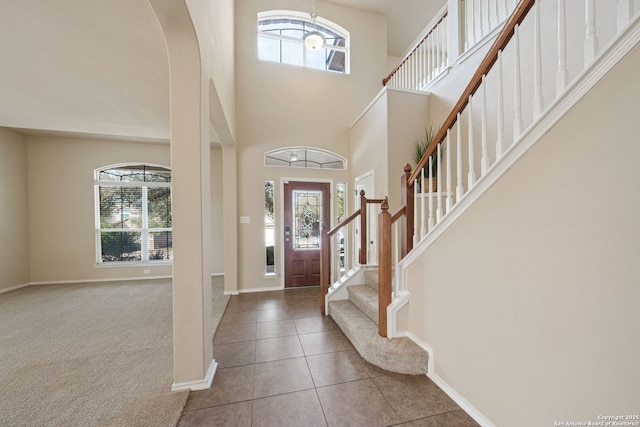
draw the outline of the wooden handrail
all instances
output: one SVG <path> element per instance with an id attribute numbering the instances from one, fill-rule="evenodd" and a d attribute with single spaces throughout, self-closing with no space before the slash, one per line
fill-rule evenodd
<path id="1" fill-rule="evenodd" d="M 430 156 L 434 154 L 438 145 L 442 143 L 447 135 L 447 131 L 453 127 L 457 120 L 457 115 L 462 112 L 467 105 L 469 100 L 469 96 L 473 96 L 482 83 L 482 77 L 488 73 L 497 60 L 499 51 L 503 50 L 507 45 L 514 33 L 516 25 L 520 25 L 528 13 L 535 3 L 535 0 L 521 0 L 518 4 L 490 49 L 473 76 L 454 107 L 435 136 L 432 142 L 409 178 L 410 183 L 414 183 L 421 171 L 426 165 Z"/>
<path id="2" fill-rule="evenodd" d="M 398 220 L 406 213 L 406 206 L 402 206 L 398 211 L 391 216 L 391 224 L 395 223 Z"/>
<path id="3" fill-rule="evenodd" d="M 328 237 L 331 237 L 335 234 L 342 228 L 347 225 L 353 220 L 359 216 L 361 212 L 360 213 L 360 210 L 356 211 L 329 231 L 327 233 Z"/>
<path id="4" fill-rule="evenodd" d="M 395 67 L 394 70 L 389 73 L 382 81 L 382 85 L 386 86 L 387 83 L 392 77 L 402 66 L 414 53 L 425 40 L 432 34 L 435 29 L 444 19 L 448 13 L 447 9 L 441 16 L 433 26 L 423 38 L 416 45 L 413 50 L 404 57 L 400 64 Z"/>

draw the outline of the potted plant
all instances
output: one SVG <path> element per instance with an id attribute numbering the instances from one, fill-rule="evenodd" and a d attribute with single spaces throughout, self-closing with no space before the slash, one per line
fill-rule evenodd
<path id="1" fill-rule="evenodd" d="M 425 127 L 424 135 L 416 141 L 413 153 L 413 159 L 416 165 L 418 164 L 432 143 L 436 133 L 437 129 L 430 125 L 429 127 Z M 434 154 L 431 159 L 431 168 L 429 168 L 429 162 L 427 162 L 424 168 L 424 174 L 425 180 L 429 180 L 429 172 L 431 172 L 432 182 L 432 191 L 437 192 L 437 160 Z M 416 181 L 418 186 L 416 191 L 420 191 L 421 185 L 422 175 L 419 175 Z"/>

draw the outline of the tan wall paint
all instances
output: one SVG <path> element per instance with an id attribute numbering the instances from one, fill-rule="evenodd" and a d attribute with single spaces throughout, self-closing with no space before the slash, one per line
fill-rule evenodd
<path id="1" fill-rule="evenodd" d="M 388 193 L 391 212 L 395 212 L 400 206 L 401 178 L 405 164 L 409 163 L 414 169 L 415 165 L 412 158 L 415 142 L 423 136 L 425 127 L 429 125 L 430 107 L 430 95 L 423 93 L 417 93 L 394 90 L 388 90 L 388 142 L 389 146 L 388 171 L 389 184 Z"/>
<path id="2" fill-rule="evenodd" d="M 636 160 L 640 157 L 640 128 L 636 106 L 640 93 L 640 48 L 635 51 L 561 121 L 408 268 L 407 275 L 411 301 L 407 307 L 409 331 L 432 348 L 436 373 L 498 426 L 543 426 L 558 421 L 597 421 L 597 415 L 636 413 L 640 380 L 637 359 L 640 348 L 640 312 L 636 306 L 640 298 L 640 224 L 639 171 Z"/>
<path id="3" fill-rule="evenodd" d="M 25 137 L 9 130 L 0 128 L 0 219 L 0 272 L 0 290 L 20 286 L 29 282 L 29 245 L 28 208 L 27 142 Z"/>
<path id="4" fill-rule="evenodd" d="M 29 183 L 30 269 L 32 282 L 48 282 L 93 280 L 171 275 L 171 265 L 116 267 L 96 267 L 95 240 L 94 169 L 107 165 L 131 162 L 152 163 L 169 166 L 169 146 L 165 144 L 154 144 L 29 136 L 28 141 L 28 179 Z M 150 269 L 152 274 L 144 275 L 143 269 Z"/>
<path id="5" fill-rule="evenodd" d="M 240 224 L 238 230 L 238 281 L 240 290 L 280 287 L 283 278 L 264 279 L 265 254 L 263 242 L 264 202 L 264 180 L 274 180 L 276 184 L 276 210 L 280 207 L 280 191 L 281 179 L 349 181 L 349 172 L 293 169 L 264 166 L 264 153 L 273 149 L 290 146 L 315 146 L 349 158 L 349 127 L 381 87 L 380 82 L 387 68 L 386 40 L 386 22 L 384 16 L 343 7 L 326 2 L 316 2 L 316 9 L 319 15 L 340 25 L 351 33 L 351 50 L 358 53 L 351 56 L 351 75 L 341 75 L 257 60 L 257 12 L 271 9 L 308 11 L 308 5 L 292 0 L 271 1 L 266 6 L 264 1 L 250 0 L 236 3 L 236 31 L 238 150 L 238 216 L 249 216 L 251 224 Z M 280 248 L 276 248 L 276 263 L 281 262 Z M 282 211 L 278 209 L 276 222 L 281 221 Z"/>
<path id="6" fill-rule="evenodd" d="M 211 225 L 212 244 L 211 263 L 212 274 L 224 274 L 224 257 L 223 212 L 224 201 L 223 200 L 223 167 L 222 150 L 220 146 L 216 144 L 212 144 L 211 149 Z"/>
<path id="7" fill-rule="evenodd" d="M 366 194 L 367 198 L 381 198 L 388 194 L 388 168 L 387 164 L 388 154 L 388 104 L 387 91 L 383 91 L 353 126 L 350 133 L 350 144 L 351 150 L 350 154 L 351 166 L 350 174 L 352 182 L 349 184 L 354 185 L 353 181 L 373 170 L 375 194 Z M 351 213 L 355 209 L 356 201 L 353 197 L 349 204 Z"/>
<path id="8" fill-rule="evenodd" d="M 429 119 L 429 94 L 386 89 L 376 99 L 354 125 L 351 130 L 351 155 L 352 165 L 351 176 L 355 179 L 371 170 L 375 170 L 375 194 L 367 197 L 372 198 L 380 198 L 389 197 L 390 209 L 395 212 L 400 206 L 400 179 L 405 163 L 413 164 L 411 153 L 416 140 L 420 138 Z M 350 208 L 355 209 L 355 199 Z"/>

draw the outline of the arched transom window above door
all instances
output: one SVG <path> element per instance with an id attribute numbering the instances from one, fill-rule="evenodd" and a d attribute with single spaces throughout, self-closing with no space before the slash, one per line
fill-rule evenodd
<path id="1" fill-rule="evenodd" d="M 297 168 L 325 169 L 338 170 L 346 170 L 346 159 L 334 153 L 328 151 L 315 148 L 303 147 L 286 147 L 264 153 L 264 162 L 265 166 L 273 166 Z"/>
<path id="2" fill-rule="evenodd" d="M 309 14 L 295 11 L 279 10 L 273 10 L 258 13 L 258 53 L 259 59 L 263 60 L 345 74 L 349 74 L 349 32 L 335 23 L 321 17 L 311 19 Z M 315 36 L 322 42 L 310 48 L 305 44 L 305 40 L 310 34 Z"/>

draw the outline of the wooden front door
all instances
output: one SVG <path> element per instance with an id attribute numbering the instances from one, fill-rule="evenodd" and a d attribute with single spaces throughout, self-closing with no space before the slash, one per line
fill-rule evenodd
<path id="1" fill-rule="evenodd" d="M 320 284 L 320 259 L 321 225 L 330 218 L 330 187 L 328 183 L 305 182 L 287 182 L 284 186 L 284 239 L 285 287 L 311 286 Z"/>

